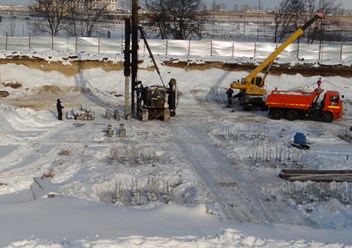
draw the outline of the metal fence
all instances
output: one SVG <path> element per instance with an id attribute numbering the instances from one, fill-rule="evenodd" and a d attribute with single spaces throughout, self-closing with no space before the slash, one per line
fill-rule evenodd
<path id="1" fill-rule="evenodd" d="M 189 57 L 212 58 L 218 57 L 224 59 L 230 59 L 234 58 L 239 59 L 243 58 L 264 59 L 281 44 L 258 42 L 243 42 L 227 41 L 205 40 L 149 40 L 148 42 L 154 55 L 185 56 Z M 70 53 L 108 54 L 123 55 L 124 39 L 95 38 L 83 38 L 69 37 L 65 38 L 59 37 L 44 37 L 30 36 L 28 37 L 0 37 L 0 50 L 7 51 L 26 52 L 39 52 L 56 51 Z M 279 55 L 277 59 L 283 61 L 292 61 L 293 58 L 310 62 L 324 62 L 328 61 L 336 63 L 342 63 L 352 61 L 352 45 L 342 44 L 301 44 L 295 43 L 290 45 Z M 139 44 L 140 48 L 139 53 L 146 56 L 147 52 L 144 42 L 141 40 Z"/>

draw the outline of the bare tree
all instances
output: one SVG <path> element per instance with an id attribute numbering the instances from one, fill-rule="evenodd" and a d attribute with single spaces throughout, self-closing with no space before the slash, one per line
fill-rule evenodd
<path id="1" fill-rule="evenodd" d="M 318 10 L 322 10 L 325 14 L 326 15 L 330 14 L 334 12 L 341 7 L 341 4 L 336 3 L 336 0 L 306 0 L 306 7 L 308 14 L 308 15 L 307 19 L 311 19 L 315 14 Z M 321 21 L 316 22 L 307 29 L 307 43 L 311 44 L 312 43 L 316 40 L 318 39 L 323 40 L 325 31 L 324 20 L 319 20 Z"/>
<path id="2" fill-rule="evenodd" d="M 293 32 L 299 28 L 299 23 L 303 23 L 311 19 L 315 15 L 318 10 L 322 10 L 326 15 L 335 12 L 341 5 L 336 3 L 336 0 L 282 0 L 279 6 L 275 10 L 274 21 L 275 25 L 274 34 L 274 42 L 282 42 L 284 37 Z M 325 29 L 322 20 L 318 20 L 306 30 L 307 43 L 312 43 L 318 39 L 322 40 L 323 39 Z"/>
<path id="3" fill-rule="evenodd" d="M 107 13 L 107 8 L 108 4 L 103 2 L 97 3 L 90 0 L 85 0 L 82 4 L 82 1 L 78 7 L 78 3 L 72 3 L 69 8 L 65 29 L 70 35 L 75 36 L 80 36 L 91 37 L 96 27 L 97 22 Z"/>
<path id="4" fill-rule="evenodd" d="M 275 25 L 274 26 L 274 41 L 275 43 L 279 42 L 283 42 L 284 38 L 289 34 L 293 32 L 298 29 L 299 24 L 305 9 L 304 6 L 304 2 L 301 0 L 282 0 L 279 6 L 275 9 L 274 20 Z"/>
<path id="5" fill-rule="evenodd" d="M 34 23 L 32 28 L 34 32 L 40 31 L 38 32 L 48 33 L 53 36 L 57 36 L 62 29 L 64 28 L 63 21 L 67 14 L 70 0 L 35 0 L 35 4 L 29 7 L 39 18 L 44 18 L 47 22 L 43 22 L 40 20 L 36 19 Z"/>
<path id="6" fill-rule="evenodd" d="M 186 39 L 190 38 L 194 35 L 199 38 L 201 38 L 204 27 L 205 22 L 207 21 L 206 12 L 202 3 L 201 0 L 151 0 L 147 7 L 148 12 L 147 16 L 149 25 L 156 26 L 159 32 L 160 37 L 163 39 L 170 37 L 176 39 Z"/>

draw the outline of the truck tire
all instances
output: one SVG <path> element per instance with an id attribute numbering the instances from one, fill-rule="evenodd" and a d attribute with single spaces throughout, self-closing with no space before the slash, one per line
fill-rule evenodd
<path id="1" fill-rule="evenodd" d="M 333 114 L 330 112 L 324 112 L 322 116 L 322 121 L 328 123 L 332 122 L 334 118 Z"/>
<path id="2" fill-rule="evenodd" d="M 270 114 L 272 119 L 279 120 L 282 118 L 282 111 L 279 109 L 273 109 L 271 110 L 271 114 Z"/>
<path id="3" fill-rule="evenodd" d="M 297 118 L 297 112 L 294 110 L 290 110 L 286 112 L 285 117 L 287 120 L 292 121 L 296 120 Z"/>

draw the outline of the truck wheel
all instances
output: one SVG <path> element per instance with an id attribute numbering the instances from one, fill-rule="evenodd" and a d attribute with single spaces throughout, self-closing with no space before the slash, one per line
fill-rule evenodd
<path id="1" fill-rule="evenodd" d="M 271 118 L 277 120 L 281 119 L 282 117 L 282 111 L 279 109 L 275 109 L 271 110 Z"/>
<path id="2" fill-rule="evenodd" d="M 328 123 L 332 122 L 334 118 L 332 113 L 330 112 L 324 112 L 322 117 L 322 121 Z"/>
<path id="3" fill-rule="evenodd" d="M 288 120 L 293 121 L 296 119 L 297 119 L 297 112 L 294 110 L 290 110 L 285 114 L 285 118 Z"/>

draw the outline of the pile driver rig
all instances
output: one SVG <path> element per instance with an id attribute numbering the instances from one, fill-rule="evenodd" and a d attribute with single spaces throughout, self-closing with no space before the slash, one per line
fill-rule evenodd
<path id="1" fill-rule="evenodd" d="M 164 121 L 168 121 L 172 117 L 176 115 L 177 99 L 177 81 L 173 78 L 169 80 L 168 87 L 166 87 L 161 76 L 160 72 L 150 48 L 145 33 L 141 26 L 139 26 L 138 9 L 139 9 L 138 0 L 132 0 L 132 19 L 126 18 L 125 21 L 125 38 L 124 61 L 125 91 L 126 102 L 125 107 L 126 105 L 125 113 L 129 113 L 128 112 L 129 79 L 131 75 L 131 108 L 132 114 L 143 121 L 157 119 Z M 137 74 L 138 70 L 138 51 L 139 47 L 138 43 L 139 35 L 143 40 L 152 61 L 161 81 L 161 85 L 155 85 L 145 86 L 141 80 L 138 80 Z"/>

